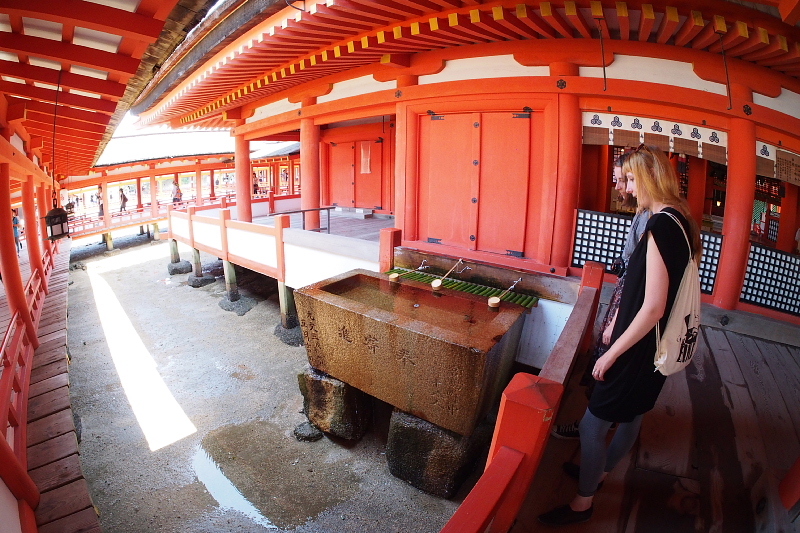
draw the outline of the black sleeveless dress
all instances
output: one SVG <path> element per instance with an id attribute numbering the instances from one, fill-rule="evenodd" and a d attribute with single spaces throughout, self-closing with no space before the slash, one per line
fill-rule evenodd
<path id="1" fill-rule="evenodd" d="M 605 380 L 596 382 L 589 404 L 589 410 L 595 416 L 603 420 L 623 423 L 632 421 L 635 417 L 652 409 L 667 377 L 656 371 L 653 363 L 656 346 L 656 331 L 655 327 L 640 340 L 620 356 L 605 374 Z M 642 306 L 645 294 L 648 235 L 652 235 L 668 271 L 669 283 L 665 312 L 659 324 L 662 331 L 665 326 L 674 302 L 690 253 L 690 249 L 681 230 L 672 218 L 666 215 L 655 212 L 648 222 L 643 235 L 629 260 L 617 318 L 611 339 L 612 344 L 628 327 Z M 689 225 L 681 213 L 673 208 L 664 208 L 678 218 L 689 236 Z"/>

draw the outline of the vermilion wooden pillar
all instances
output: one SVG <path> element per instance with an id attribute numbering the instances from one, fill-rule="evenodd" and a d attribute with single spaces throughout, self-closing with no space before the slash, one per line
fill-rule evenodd
<path id="1" fill-rule="evenodd" d="M 698 224 L 702 224 L 702 219 L 704 212 L 704 206 L 705 202 L 708 160 L 687 156 L 688 170 L 688 188 L 687 199 L 692 217 Z"/>
<path id="2" fill-rule="evenodd" d="M 46 222 L 44 218 L 52 206 L 51 197 L 47 188 L 43 182 L 38 189 L 38 203 L 37 201 L 39 228 L 41 237 L 45 250 L 48 254 L 50 264 L 53 263 L 52 253 L 53 253 L 52 245 L 51 241 L 47 238 L 47 229 Z"/>
<path id="3" fill-rule="evenodd" d="M 103 206 L 104 214 L 103 213 L 104 226 L 107 230 L 110 229 L 112 222 L 112 210 L 109 201 L 108 181 L 103 181 L 101 184 L 102 189 L 101 194 Z"/>
<path id="4" fill-rule="evenodd" d="M 36 218 L 36 205 L 34 191 L 35 187 L 33 175 L 27 175 L 27 181 L 23 183 L 22 194 L 22 198 L 24 218 L 24 224 L 30 265 L 33 271 L 38 271 L 45 293 L 48 293 L 47 282 L 44 275 L 41 247 Z"/>
<path id="5" fill-rule="evenodd" d="M 203 205 L 202 179 L 202 172 L 199 167 L 195 171 L 195 179 L 196 201 L 196 205 Z"/>
<path id="6" fill-rule="evenodd" d="M 157 180 L 155 174 L 150 175 L 150 192 L 151 214 L 153 217 L 157 217 L 159 208 L 158 207 L 158 185 Z"/>
<path id="7" fill-rule="evenodd" d="M 321 189 L 320 176 L 320 129 L 311 118 L 303 118 L 300 123 L 301 161 L 301 209 L 314 209 L 320 207 L 320 193 Z M 306 229 L 320 228 L 320 218 L 319 211 L 305 213 Z M 304 106 L 309 103 L 304 101 Z"/>
<path id="8" fill-rule="evenodd" d="M 212 201 L 215 197 L 215 184 L 214 169 L 210 169 L 210 193 L 209 197 Z"/>
<path id="9" fill-rule="evenodd" d="M 755 197 L 756 165 L 756 155 L 754 147 L 756 142 L 754 121 L 738 118 L 731 118 L 728 136 L 728 165 L 727 190 L 723 226 L 723 242 L 714 290 L 713 304 L 724 309 L 734 309 L 738 302 L 742 287 L 749 253 L 753 206 Z"/>
<path id="10" fill-rule="evenodd" d="M 38 348 L 37 334 L 27 305 L 14 236 L 11 209 L 11 184 L 10 167 L 8 163 L 0 163 L 0 210 L 4 210 L 6 216 L 0 216 L 0 271 L 11 314 L 18 313 L 24 322 L 28 337 L 32 344 L 34 349 Z"/>
<path id="11" fill-rule="evenodd" d="M 143 209 L 142 196 L 141 177 L 137 177 L 136 179 L 137 201 L 137 209 Z"/>
<path id="12" fill-rule="evenodd" d="M 579 193 L 582 137 L 582 124 L 578 96 L 563 93 L 559 96 L 558 113 L 558 138 L 548 141 L 557 143 L 558 156 L 557 191 L 555 202 L 551 264 L 555 266 L 566 267 L 570 266 L 570 259 L 575 218 L 575 211 L 578 206 Z"/>
<path id="13" fill-rule="evenodd" d="M 241 134 L 235 137 L 235 161 L 236 195 L 237 219 L 242 222 L 252 222 L 252 187 L 249 142 Z"/>
<path id="14" fill-rule="evenodd" d="M 786 194 L 781 203 L 781 210 L 778 237 L 776 245 L 778 249 L 789 253 L 793 252 L 796 246 L 795 233 L 798 226 L 798 216 L 797 211 L 800 206 L 798 202 L 800 196 L 798 192 L 800 188 L 794 184 L 784 183 Z"/>

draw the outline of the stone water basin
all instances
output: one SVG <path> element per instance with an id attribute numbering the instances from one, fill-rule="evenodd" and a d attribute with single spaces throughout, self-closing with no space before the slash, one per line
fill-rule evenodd
<path id="1" fill-rule="evenodd" d="M 497 400 L 508 380 L 523 323 L 524 307 L 504 302 L 495 310 L 488 307 L 486 298 L 447 289 L 434 292 L 429 286 L 401 278 L 400 282 L 390 282 L 388 276 L 365 270 L 354 270 L 295 291 L 295 300 L 311 366 L 399 409 L 462 435 L 470 435 Z"/>

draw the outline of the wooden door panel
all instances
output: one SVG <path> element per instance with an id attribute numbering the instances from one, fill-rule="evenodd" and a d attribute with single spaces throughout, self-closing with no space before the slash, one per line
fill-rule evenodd
<path id="1" fill-rule="evenodd" d="M 354 206 L 354 190 L 355 174 L 354 143 L 332 143 L 329 150 L 330 156 L 329 178 L 330 182 L 330 198 L 331 204 L 349 208 Z"/>
<path id="2" fill-rule="evenodd" d="M 355 145 L 355 207 L 374 209 L 381 209 L 382 187 L 382 148 L 383 144 L 372 141 L 357 141 Z"/>
<path id="3" fill-rule="evenodd" d="M 516 255 L 524 250 L 524 244 L 527 208 L 530 160 L 530 140 L 531 118 L 513 118 L 512 113 L 482 113 L 480 129 L 481 139 L 481 155 L 478 206 L 477 248 L 484 251 Z"/>
<path id="4" fill-rule="evenodd" d="M 438 239 L 440 243 L 465 248 L 472 248 L 470 220 L 472 205 L 470 193 L 474 179 L 477 175 L 477 168 L 474 164 L 472 137 L 474 133 L 474 114 L 453 114 L 455 115 L 421 116 L 419 132 L 419 220 L 420 240 Z"/>

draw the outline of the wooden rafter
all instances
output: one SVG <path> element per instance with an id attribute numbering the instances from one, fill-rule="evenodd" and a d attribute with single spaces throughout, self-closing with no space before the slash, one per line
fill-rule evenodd
<path id="1" fill-rule="evenodd" d="M 164 22 L 135 13 L 81 0 L 3 0 L 0 4 L 0 13 L 49 21 L 70 26 L 77 26 L 149 42 L 155 40 L 160 35 Z"/>

